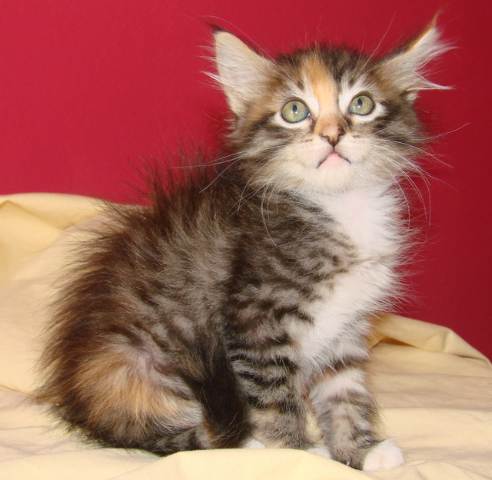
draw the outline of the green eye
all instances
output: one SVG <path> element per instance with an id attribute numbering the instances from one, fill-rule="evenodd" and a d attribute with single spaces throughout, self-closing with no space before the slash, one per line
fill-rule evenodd
<path id="1" fill-rule="evenodd" d="M 290 123 L 296 123 L 301 121 L 305 119 L 310 116 L 310 112 L 306 105 L 303 102 L 296 100 L 287 103 L 281 110 L 281 114 L 284 120 Z"/>
<path id="2" fill-rule="evenodd" d="M 371 113 L 374 109 L 375 105 L 372 99 L 365 95 L 359 95 L 352 100 L 349 106 L 349 111 L 354 114 L 361 115 L 367 115 Z"/>

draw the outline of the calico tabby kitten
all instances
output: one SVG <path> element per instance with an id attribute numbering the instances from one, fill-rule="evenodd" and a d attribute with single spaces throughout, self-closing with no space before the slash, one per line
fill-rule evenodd
<path id="1" fill-rule="evenodd" d="M 424 137 L 413 106 L 419 90 L 439 87 L 421 76 L 426 63 L 444 50 L 433 24 L 401 48 L 380 60 L 344 49 L 313 47 L 271 60 L 256 53 L 233 35 L 222 30 L 215 33 L 217 80 L 224 90 L 234 118 L 230 139 L 235 152 L 225 167 L 192 174 L 184 181 L 155 182 L 152 207 L 110 206 L 56 301 L 50 341 L 42 359 L 47 378 L 37 397 L 53 404 L 53 411 L 88 438 L 107 446 L 145 449 L 161 456 L 184 450 L 242 447 L 281 447 L 308 450 L 363 470 L 390 469 L 403 464 L 402 452 L 389 440 L 381 441 L 377 433 L 377 407 L 367 384 L 365 365 L 369 357 L 365 337 L 369 330 L 368 315 L 388 306 L 398 284 L 397 270 L 405 247 L 400 180 L 417 169 L 413 159 Z M 315 438 L 306 427 L 308 411 L 314 414 L 322 434 Z"/>

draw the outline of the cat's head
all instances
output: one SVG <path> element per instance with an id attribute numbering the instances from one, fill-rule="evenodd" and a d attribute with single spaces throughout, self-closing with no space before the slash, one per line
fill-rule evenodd
<path id="1" fill-rule="evenodd" d="M 414 167 L 413 159 L 423 140 L 420 125 L 414 110 L 414 102 L 420 89 L 441 88 L 423 78 L 422 71 L 430 60 L 445 50 L 433 23 L 421 33 L 394 53 L 383 58 L 375 59 L 346 49 L 315 47 L 300 50 L 291 55 L 280 56 L 274 61 L 258 54 L 235 36 L 225 31 L 215 32 L 217 78 L 223 89 L 235 118 L 231 138 L 240 155 L 242 167 L 246 169 L 252 183 L 267 184 L 279 189 L 290 189 L 327 192 L 344 190 L 353 186 L 397 180 Z"/>

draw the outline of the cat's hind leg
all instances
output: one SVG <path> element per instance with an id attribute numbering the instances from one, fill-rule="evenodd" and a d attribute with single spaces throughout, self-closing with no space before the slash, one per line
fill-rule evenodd
<path id="1" fill-rule="evenodd" d="M 52 404 L 52 410 L 69 425 L 69 429 L 78 429 L 87 437 L 106 446 L 125 448 L 140 448 L 161 455 L 187 450 L 241 447 L 250 436 L 247 409 L 238 389 L 237 381 L 219 337 L 211 331 L 197 331 L 188 338 L 175 328 L 166 332 L 159 323 L 146 328 L 107 322 L 104 329 L 91 331 L 89 336 L 83 329 L 69 325 L 45 353 L 44 364 L 48 375 L 44 384 L 37 392 L 38 401 Z"/>
<path id="2" fill-rule="evenodd" d="M 126 448 L 142 448 L 164 456 L 175 451 L 210 447 L 207 434 L 202 430 L 202 407 L 194 398 L 188 387 L 171 368 L 163 374 L 166 365 L 149 366 L 141 354 L 136 356 L 132 350 L 113 343 L 100 348 L 93 348 L 91 352 L 79 352 L 71 358 L 59 359 L 51 377 L 37 393 L 37 399 L 44 403 L 50 403 L 54 412 L 68 423 L 70 429 L 79 428 L 89 439 L 97 441 L 107 446 Z"/>

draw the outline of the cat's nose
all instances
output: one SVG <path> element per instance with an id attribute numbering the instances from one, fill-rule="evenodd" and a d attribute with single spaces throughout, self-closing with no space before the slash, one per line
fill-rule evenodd
<path id="1" fill-rule="evenodd" d="M 338 143 L 345 132 L 335 118 L 325 118 L 321 119 L 315 130 L 320 136 L 324 138 L 333 146 L 334 146 Z"/>
<path id="2" fill-rule="evenodd" d="M 337 132 L 333 134 L 329 135 L 326 135 L 322 133 L 319 134 L 329 142 L 333 147 L 337 145 L 341 139 L 341 138 L 345 133 L 340 127 Z"/>

